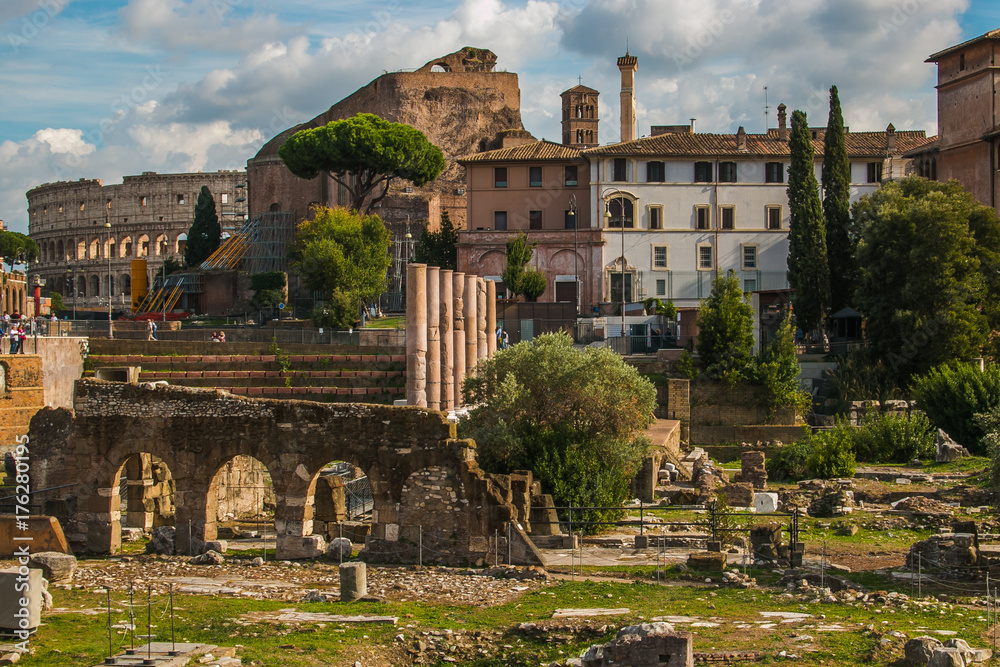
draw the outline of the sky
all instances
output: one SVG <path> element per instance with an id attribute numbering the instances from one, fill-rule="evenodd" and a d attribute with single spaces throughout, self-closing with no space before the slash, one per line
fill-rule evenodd
<path id="1" fill-rule="evenodd" d="M 617 142 L 619 75 L 614 59 L 628 51 L 639 58 L 636 85 L 638 134 L 647 135 L 651 125 L 686 123 L 696 117 L 698 132 L 734 132 L 740 124 L 752 133 L 776 126 L 776 105 L 807 111 L 812 125 L 826 125 L 829 86 L 838 85 L 846 122 L 852 130 L 921 129 L 936 135 L 935 66 L 924 62 L 931 53 L 1000 27 L 1000 3 L 985 0 L 409 0 L 0 0 L 0 217 L 15 231 L 27 232 L 26 191 L 42 183 L 91 177 L 118 184 L 123 176 L 150 171 L 168 173 L 242 168 L 263 143 L 286 128 L 314 117 L 385 71 L 408 70 L 465 46 L 488 48 L 498 55 L 497 69 L 519 73 L 523 125 L 538 139 L 560 140 L 560 93 L 580 82 L 600 91 L 601 143 Z"/>

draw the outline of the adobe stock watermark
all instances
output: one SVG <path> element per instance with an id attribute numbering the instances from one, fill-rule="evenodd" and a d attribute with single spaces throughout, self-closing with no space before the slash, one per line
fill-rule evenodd
<path id="1" fill-rule="evenodd" d="M 18 652 L 25 653 L 29 652 L 29 640 L 33 629 L 32 624 L 30 605 L 32 595 L 29 564 L 31 555 L 30 544 L 33 540 L 30 531 L 30 525 L 27 519 L 30 513 L 30 499 L 31 491 L 28 442 L 30 438 L 26 435 L 15 437 L 16 445 L 13 452 L 15 465 L 15 533 L 12 539 L 15 545 L 14 555 L 18 562 L 18 571 L 15 580 L 14 592 L 21 595 L 16 599 L 14 616 L 17 620 L 17 627 L 13 634 L 21 641 L 14 645 Z"/>
<path id="2" fill-rule="evenodd" d="M 361 48 L 369 43 L 370 39 L 386 31 L 391 23 L 395 14 L 401 10 L 402 6 L 399 0 L 389 0 L 384 7 L 371 10 L 370 19 L 354 30 L 347 33 L 356 35 L 356 38 L 349 41 L 343 38 L 339 40 L 338 46 L 345 57 L 353 57 Z"/>
<path id="3" fill-rule="evenodd" d="M 7 40 L 14 53 L 18 53 L 21 47 L 26 45 L 48 26 L 52 19 L 65 8 L 68 0 L 38 0 L 39 9 L 21 18 L 20 31 L 7 33 Z"/>
<path id="4" fill-rule="evenodd" d="M 902 0 L 893 4 L 893 9 L 889 17 L 880 19 L 877 24 L 883 38 L 888 37 L 890 33 L 900 30 L 921 7 L 928 0 Z"/>

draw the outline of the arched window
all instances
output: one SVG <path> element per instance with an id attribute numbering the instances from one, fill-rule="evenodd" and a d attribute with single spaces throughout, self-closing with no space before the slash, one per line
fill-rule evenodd
<path id="1" fill-rule="evenodd" d="M 625 228 L 634 228 L 634 203 L 632 199 L 624 196 L 615 196 L 607 201 L 605 215 L 606 227 L 618 229 Z"/>
<path id="2" fill-rule="evenodd" d="M 185 251 L 187 239 L 187 233 L 182 233 L 177 236 L 176 242 L 175 253 L 179 255 L 183 255 Z"/>
<path id="3" fill-rule="evenodd" d="M 119 283 L 121 292 L 127 294 L 131 295 L 131 279 L 130 275 L 126 273 L 121 275 L 118 282 Z"/>
<path id="4" fill-rule="evenodd" d="M 100 240 L 95 238 L 90 241 L 89 246 L 88 259 L 96 259 L 100 258 Z"/>
<path id="5" fill-rule="evenodd" d="M 101 294 L 100 278 L 96 275 L 92 275 L 90 278 L 90 292 L 92 296 L 100 296 Z"/>
<path id="6" fill-rule="evenodd" d="M 143 233 L 137 240 L 136 257 L 149 257 L 149 237 Z"/>
<path id="7" fill-rule="evenodd" d="M 157 236 L 154 251 L 156 256 L 163 256 L 167 254 L 168 248 L 168 237 L 162 234 Z"/>
<path id="8" fill-rule="evenodd" d="M 109 237 L 111 238 L 105 240 L 104 245 L 104 258 L 111 258 L 116 255 L 115 250 L 117 244 L 114 237 Z"/>
<path id="9" fill-rule="evenodd" d="M 270 205 L 269 210 L 271 212 L 279 212 L 281 209 L 279 203 L 275 202 Z"/>
<path id="10" fill-rule="evenodd" d="M 132 255 L 133 247 L 132 238 L 129 236 L 124 237 L 119 246 L 118 257 L 123 258 L 129 257 Z"/>
<path id="11" fill-rule="evenodd" d="M 67 258 L 65 252 L 64 242 L 60 239 L 57 244 L 57 249 L 56 254 L 60 261 L 65 261 Z"/>

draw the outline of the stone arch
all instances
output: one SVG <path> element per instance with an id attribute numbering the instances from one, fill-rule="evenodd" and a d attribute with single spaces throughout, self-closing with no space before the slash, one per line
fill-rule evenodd
<path id="1" fill-rule="evenodd" d="M 133 245 L 131 236 L 125 236 L 119 244 L 118 253 L 117 253 L 119 258 L 126 258 L 132 256 Z"/>
<path id="2" fill-rule="evenodd" d="M 279 479 L 276 484 L 271 472 L 277 463 L 273 458 L 268 466 L 256 456 L 259 452 L 250 453 L 251 448 L 240 448 L 248 453 L 222 454 L 222 461 L 216 467 L 211 477 L 205 502 L 204 526 L 204 540 L 217 538 L 217 524 L 231 514 L 236 518 L 252 513 L 256 517 L 264 515 L 267 506 L 276 507 L 279 494 L 284 501 L 284 483 Z M 273 531 L 274 517 L 265 521 Z"/>
<path id="3" fill-rule="evenodd" d="M 157 456 L 147 453 L 137 453 L 128 457 L 123 464 L 118 476 L 124 473 L 127 480 L 123 494 L 124 502 L 120 504 L 125 514 L 124 526 L 129 527 L 140 528 L 147 531 L 160 526 L 175 526 L 174 500 L 175 496 L 175 484 L 169 466 Z"/>
<path id="4" fill-rule="evenodd" d="M 438 62 L 431 65 L 430 70 L 431 72 L 442 73 L 447 73 L 452 71 L 450 67 L 447 63 L 443 62 Z"/>
<path id="5" fill-rule="evenodd" d="M 112 258 L 116 256 L 115 250 L 117 245 L 116 240 L 114 236 L 109 236 L 103 243 L 103 258 Z"/>
<path id="6" fill-rule="evenodd" d="M 119 278 L 118 283 L 120 286 L 120 293 L 127 294 L 131 295 L 131 276 L 127 273 L 122 273 Z"/>
<path id="7" fill-rule="evenodd" d="M 182 255 L 184 254 L 188 237 L 186 233 L 180 233 L 177 237 L 175 241 L 174 252 L 178 255 Z"/>
<path id="8" fill-rule="evenodd" d="M 76 260 L 82 260 L 86 259 L 87 245 L 85 239 L 81 239 L 76 242 Z"/>
<path id="9" fill-rule="evenodd" d="M 281 208 L 279 203 L 275 202 L 269 206 L 269 212 L 277 212 L 281 211 Z"/>
<path id="10" fill-rule="evenodd" d="M 88 281 L 85 275 L 74 275 L 74 281 L 75 283 L 74 288 L 76 289 L 77 295 L 82 298 L 86 298 L 87 296 Z"/>
<path id="11" fill-rule="evenodd" d="M 60 261 L 64 261 L 67 259 L 63 240 L 60 239 L 57 243 L 57 248 L 56 255 Z"/>
<path id="12" fill-rule="evenodd" d="M 96 297 L 101 296 L 101 283 L 100 278 L 97 274 L 92 274 L 89 279 L 89 288 L 91 296 Z"/>
<path id="13" fill-rule="evenodd" d="M 165 234 L 161 234 L 156 237 L 154 250 L 155 256 L 159 257 L 161 256 L 165 256 L 169 247 L 169 237 Z"/>
<path id="14" fill-rule="evenodd" d="M 101 247 L 101 243 L 100 239 L 92 238 L 88 244 L 87 259 L 99 259 L 101 256 L 100 251 Z"/>
<path id="15" fill-rule="evenodd" d="M 140 258 L 149 256 L 149 235 L 143 234 L 137 238 L 136 252 L 135 257 Z"/>

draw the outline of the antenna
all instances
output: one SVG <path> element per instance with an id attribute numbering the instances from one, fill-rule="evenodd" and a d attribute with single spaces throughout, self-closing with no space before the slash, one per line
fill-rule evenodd
<path id="1" fill-rule="evenodd" d="M 766 135 L 768 128 L 768 119 L 769 111 L 768 100 L 767 96 L 768 86 L 764 86 L 763 88 L 764 92 L 765 102 L 764 108 L 765 122 L 764 130 Z"/>

